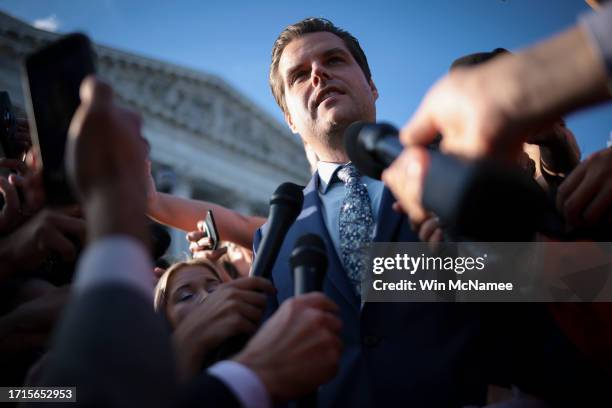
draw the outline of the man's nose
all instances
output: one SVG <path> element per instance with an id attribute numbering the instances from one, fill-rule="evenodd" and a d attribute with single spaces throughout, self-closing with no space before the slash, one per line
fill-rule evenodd
<path id="1" fill-rule="evenodd" d="M 329 71 L 321 64 L 317 62 L 315 62 L 312 67 L 311 74 L 312 83 L 314 87 L 318 87 L 325 84 L 325 82 L 331 78 Z"/>

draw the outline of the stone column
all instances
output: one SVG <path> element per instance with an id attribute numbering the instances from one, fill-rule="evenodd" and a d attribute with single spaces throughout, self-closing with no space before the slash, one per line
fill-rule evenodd
<path id="1" fill-rule="evenodd" d="M 157 191 L 180 197 L 188 198 L 192 198 L 193 190 L 191 180 L 182 176 L 178 176 L 173 168 L 168 166 L 161 165 L 154 170 L 155 180 Z M 171 237 L 171 243 L 166 254 L 176 259 L 181 260 L 185 259 L 185 255 L 189 253 L 188 244 L 185 238 L 185 232 L 169 227 L 167 227 Z"/>
<path id="2" fill-rule="evenodd" d="M 171 246 L 168 251 L 168 253 L 175 257 L 185 258 L 185 254 L 189 254 L 188 243 L 185 238 L 185 232 L 172 228 L 168 228 L 172 238 Z M 192 198 L 192 187 L 190 182 L 188 179 L 179 176 L 174 187 L 171 192 L 172 195 L 187 198 Z M 192 229 L 196 230 L 196 225 L 194 225 Z"/>

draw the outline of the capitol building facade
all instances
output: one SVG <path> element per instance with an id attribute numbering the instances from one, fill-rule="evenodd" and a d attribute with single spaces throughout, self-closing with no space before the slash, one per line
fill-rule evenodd
<path id="1" fill-rule="evenodd" d="M 212 75 L 100 45 L 94 44 L 99 75 L 112 85 L 119 103 L 141 113 L 143 120 L 143 133 L 150 143 L 154 174 L 159 190 L 180 196 L 211 201 L 247 214 L 266 215 L 270 195 L 279 184 L 288 181 L 304 184 L 309 178 L 308 165 L 301 142 L 288 129 L 220 78 Z M 0 12 L 0 90 L 8 91 L 14 105 L 23 110 L 24 104 L 21 73 L 24 56 L 58 38 L 59 34 L 38 29 L 9 15 Z M 171 252 L 176 255 L 187 250 L 183 232 L 171 230 L 173 241 Z"/>

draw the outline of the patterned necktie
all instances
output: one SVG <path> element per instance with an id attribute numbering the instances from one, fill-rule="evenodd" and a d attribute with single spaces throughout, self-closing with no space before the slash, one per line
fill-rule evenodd
<path id="1" fill-rule="evenodd" d="M 339 221 L 339 229 L 341 257 L 349 278 L 357 294 L 360 295 L 361 275 L 364 268 L 364 255 L 362 249 L 364 245 L 372 242 L 373 220 L 371 204 L 366 185 L 361 182 L 361 173 L 350 163 L 339 170 L 337 176 L 345 185 L 345 197 L 340 208 Z"/>

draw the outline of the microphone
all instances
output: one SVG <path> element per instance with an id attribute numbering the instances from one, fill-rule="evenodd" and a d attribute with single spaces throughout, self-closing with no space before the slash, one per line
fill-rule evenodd
<path id="1" fill-rule="evenodd" d="M 424 207 L 436 214 L 440 219 L 444 228 L 454 237 L 465 237 L 485 241 L 529 241 L 543 221 L 545 212 L 551 212 L 545 194 L 535 181 L 516 169 L 507 168 L 487 159 L 469 162 L 430 149 L 430 164 L 424 183 L 422 202 Z M 399 141 L 397 128 L 387 123 L 372 123 L 356 122 L 349 127 L 345 133 L 344 143 L 349 158 L 362 173 L 379 180 L 383 170 L 389 166 L 404 149 Z"/>
<path id="2" fill-rule="evenodd" d="M 300 212 L 303 204 L 303 194 L 302 187 L 293 183 L 287 182 L 277 187 L 270 200 L 270 207 L 268 219 L 268 229 L 262 240 L 250 274 L 252 276 L 257 276 L 269 279 L 273 265 L 276 261 L 280 247 L 283 242 L 288 230 L 295 220 Z M 206 366 L 218 361 L 225 359 L 237 353 L 245 346 L 249 339 L 247 335 L 238 335 L 228 339 L 213 353 L 214 359 L 206 362 Z"/>
<path id="3" fill-rule="evenodd" d="M 377 123 L 355 122 L 346 129 L 344 137 L 344 146 L 349 157 L 362 174 L 380 181 L 382 172 L 388 167 L 403 150 L 403 147 L 398 138 L 399 132 L 393 125 L 386 123 Z"/>
<path id="4" fill-rule="evenodd" d="M 287 182 L 280 185 L 273 194 L 270 200 L 270 207 L 268 219 L 268 228 L 266 233 L 263 237 L 252 268 L 251 276 L 257 276 L 269 278 L 273 266 L 276 260 L 280 248 L 289 229 L 301 211 L 304 199 L 303 194 L 302 187 L 293 183 Z"/>
<path id="5" fill-rule="evenodd" d="M 294 282 L 294 295 L 299 295 L 315 291 L 322 291 L 322 285 L 328 263 L 325 245 L 322 239 L 317 234 L 305 234 L 298 239 L 291 254 L 290 263 L 293 272 Z"/>
<path id="6" fill-rule="evenodd" d="M 293 272 L 294 282 L 294 295 L 296 296 L 310 292 L 317 291 L 322 291 L 323 280 L 327 269 L 328 263 L 325 244 L 321 238 L 315 234 L 304 234 L 297 240 L 290 257 L 290 264 Z M 294 403 L 297 408 L 311 408 L 317 406 L 317 391 L 313 393 L 301 398 Z"/>

